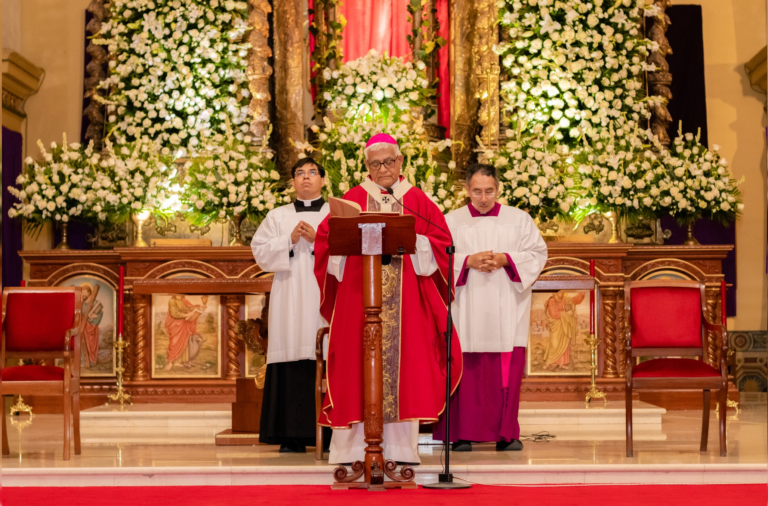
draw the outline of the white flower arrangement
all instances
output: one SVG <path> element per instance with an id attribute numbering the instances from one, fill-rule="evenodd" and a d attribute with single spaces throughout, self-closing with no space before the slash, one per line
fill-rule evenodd
<path id="1" fill-rule="evenodd" d="M 186 175 L 180 200 L 191 223 L 199 226 L 208 224 L 214 221 L 230 219 L 237 215 L 244 215 L 252 222 L 259 223 L 274 206 L 290 201 L 281 192 L 280 176 L 276 169 L 272 153 L 268 147 L 268 139 L 271 132 L 270 128 L 260 147 L 254 150 L 249 144 L 235 138 L 231 133 L 222 140 L 217 139 L 208 146 L 208 151 L 201 152 L 185 164 Z"/>
<path id="2" fill-rule="evenodd" d="M 322 95 L 328 109 L 344 111 L 346 119 L 352 121 L 368 121 L 380 118 L 386 123 L 407 121 L 412 109 L 428 106 L 428 99 L 435 93 L 426 76 L 424 63 L 419 61 L 415 64 L 405 61 L 401 58 L 381 55 L 375 50 L 371 50 L 366 56 L 346 63 L 337 70 L 324 69 L 323 76 L 325 83 L 322 90 Z"/>
<path id="3" fill-rule="evenodd" d="M 664 168 L 663 175 L 657 183 L 658 199 L 663 213 L 675 216 L 679 222 L 687 224 L 702 218 L 728 223 L 736 219 L 744 207 L 738 187 L 744 180 L 735 181 L 732 177 L 727 161 L 719 153 L 720 146 L 714 145 L 712 152 L 700 144 L 700 132 L 695 137 L 691 132 L 683 135 L 681 130 L 671 149 L 663 151 L 660 162 Z"/>
<path id="4" fill-rule="evenodd" d="M 509 116 L 512 128 L 540 136 L 551 126 L 556 127 L 555 138 L 575 148 L 580 137 L 597 138 L 601 130 L 613 125 L 619 136 L 634 129 L 636 124 L 649 115 L 645 106 L 642 73 L 653 68 L 645 63 L 648 50 L 655 43 L 641 37 L 640 22 L 647 8 L 644 0 L 504 0 L 500 12 L 500 25 L 508 36 L 508 41 L 497 46 L 506 78 L 501 85 L 503 108 Z"/>
<path id="5" fill-rule="evenodd" d="M 567 171 L 573 172 L 571 167 L 568 146 L 558 145 L 551 136 L 540 139 L 529 136 L 523 137 L 518 135 L 497 151 L 486 149 L 483 145 L 479 161 L 494 165 L 498 171 L 501 186 L 498 199 L 500 203 L 524 209 L 533 217 L 538 217 L 543 220 L 550 220 L 556 218 L 567 218 L 575 201 L 574 190 L 577 180 Z M 550 133 L 555 130 L 551 128 Z"/>
<path id="6" fill-rule="evenodd" d="M 97 180 L 93 185 L 94 199 L 93 212 L 97 214 L 100 221 L 108 220 L 113 223 L 121 223 L 127 221 L 132 213 L 138 213 L 142 211 L 151 211 L 157 214 L 166 214 L 169 201 L 175 200 L 172 185 L 175 168 L 172 162 L 159 155 L 157 144 L 145 136 L 131 143 L 116 146 L 107 140 L 103 155 L 98 163 L 100 170 L 97 176 Z"/>
<path id="7" fill-rule="evenodd" d="M 37 161 L 27 156 L 23 170 L 16 180 L 17 187 L 9 186 L 8 190 L 19 202 L 14 203 L 9 211 L 9 218 L 22 218 L 26 220 L 26 225 L 30 231 L 39 230 L 43 223 L 50 221 L 66 223 L 73 219 L 89 222 L 94 221 L 95 216 L 90 212 L 94 199 L 92 186 L 96 180 L 96 167 L 99 155 L 93 153 L 93 144 L 84 149 L 79 143 L 68 143 L 65 135 L 61 145 L 52 142 L 49 150 L 38 140 L 42 160 Z"/>
<path id="8" fill-rule="evenodd" d="M 103 24 L 97 44 L 106 45 L 114 57 L 109 64 L 109 76 L 100 86 L 110 91 L 106 100 L 109 132 L 121 142 L 147 136 L 164 146 L 163 154 L 175 153 L 181 147 L 195 149 L 202 140 L 224 131 L 227 120 L 237 129 L 236 138 L 241 140 L 249 128 L 248 122 L 250 95 L 247 83 L 245 58 L 250 45 L 244 42 L 244 36 L 249 29 L 247 3 L 243 1 L 218 0 L 115 0 L 110 3 L 111 18 Z"/>
<path id="9" fill-rule="evenodd" d="M 649 132 L 636 129 L 629 133 L 618 134 L 610 128 L 602 131 L 592 147 L 575 160 L 573 171 L 579 181 L 581 192 L 578 203 L 580 209 L 600 212 L 617 211 L 620 217 L 631 222 L 643 218 L 654 218 L 660 210 L 658 193 L 655 189 L 659 178 L 663 175 L 664 170 L 657 162 L 657 155 L 650 147 L 654 136 Z"/>

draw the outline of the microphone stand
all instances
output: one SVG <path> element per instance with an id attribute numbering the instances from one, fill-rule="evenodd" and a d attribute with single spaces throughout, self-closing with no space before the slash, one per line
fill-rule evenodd
<path id="1" fill-rule="evenodd" d="M 446 387 L 445 422 L 446 431 L 444 441 L 445 461 L 444 472 L 438 474 L 438 482 L 422 485 L 426 489 L 462 489 L 471 488 L 471 484 L 464 482 L 454 482 L 452 473 L 450 473 L 450 408 L 451 386 L 451 346 L 453 333 L 452 308 L 453 264 L 455 252 L 455 245 L 451 234 L 443 228 L 405 206 L 402 201 L 394 197 L 394 191 L 390 188 L 386 190 L 402 207 L 448 234 L 451 240 L 450 246 L 445 247 L 448 258 L 447 313 L 447 325 L 445 333 L 446 353 Z"/>

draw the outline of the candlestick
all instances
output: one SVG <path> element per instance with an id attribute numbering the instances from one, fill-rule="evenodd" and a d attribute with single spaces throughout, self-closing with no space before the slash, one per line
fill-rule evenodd
<path id="1" fill-rule="evenodd" d="M 124 290 L 124 266 L 119 266 L 119 276 L 118 299 L 118 335 L 122 336 L 123 332 Z"/>
<path id="2" fill-rule="evenodd" d="M 595 334 L 595 291 L 594 289 L 590 291 L 590 334 Z M 594 279 L 595 277 L 595 259 L 590 260 L 590 276 Z"/>
<path id="3" fill-rule="evenodd" d="M 132 404 L 130 400 L 131 395 L 124 391 L 123 384 L 123 375 L 125 371 L 124 364 L 124 350 L 130 344 L 123 339 L 123 322 L 124 300 L 124 266 L 119 266 L 119 273 L 118 300 L 118 336 L 114 343 L 114 347 L 116 351 L 117 365 L 116 369 L 117 377 L 117 392 L 108 396 L 108 402 L 113 401 L 119 402 L 121 406 L 126 402 Z"/>

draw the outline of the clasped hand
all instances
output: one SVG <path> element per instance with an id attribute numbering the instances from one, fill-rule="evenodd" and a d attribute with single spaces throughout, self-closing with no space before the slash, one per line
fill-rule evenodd
<path id="1" fill-rule="evenodd" d="M 469 256 L 467 259 L 467 267 L 483 272 L 489 273 L 509 264 L 506 255 L 502 253 L 495 253 L 492 251 L 486 251 L 484 252 L 479 252 Z"/>
<path id="2" fill-rule="evenodd" d="M 304 238 L 306 240 L 310 243 L 314 243 L 315 239 L 316 233 L 315 229 L 310 225 L 303 221 L 300 221 L 294 229 L 291 234 L 291 238 L 292 244 L 296 244 L 300 238 Z"/>

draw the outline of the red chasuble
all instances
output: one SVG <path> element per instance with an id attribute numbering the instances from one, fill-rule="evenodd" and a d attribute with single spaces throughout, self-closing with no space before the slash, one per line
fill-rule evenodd
<path id="1" fill-rule="evenodd" d="M 384 383 L 384 423 L 390 423 L 407 420 L 436 421 L 445 408 L 445 337 L 447 310 L 445 298 L 449 266 L 445 249 L 450 243 L 450 235 L 416 216 L 415 233 L 428 237 L 438 268 L 431 276 L 417 276 L 409 255 L 392 258 L 390 265 L 382 267 L 382 299 Z M 363 260 L 361 256 L 347 257 L 341 283 L 327 271 L 329 260 L 328 237 L 328 216 L 318 227 L 315 244 L 315 272 L 321 292 L 321 314 L 331 323 L 328 357 L 328 389 L 319 423 L 327 426 L 343 428 L 364 421 L 363 362 Z M 420 190 L 404 182 L 399 193 L 408 188 L 400 199 L 405 205 L 447 230 L 445 219 L 435 204 Z M 381 210 L 380 203 L 362 187 L 358 186 L 346 193 L 343 198 L 358 203 L 365 212 Z M 458 336 L 454 328 L 452 344 L 452 392 L 458 384 L 462 373 L 462 357 Z M 413 214 L 393 202 L 391 211 Z"/>

